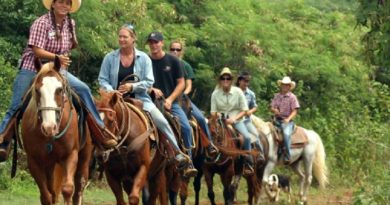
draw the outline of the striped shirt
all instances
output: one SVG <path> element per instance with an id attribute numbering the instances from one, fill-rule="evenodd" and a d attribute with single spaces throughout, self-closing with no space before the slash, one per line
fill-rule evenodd
<path id="1" fill-rule="evenodd" d="M 32 45 L 33 46 L 44 49 L 44 50 L 52 53 L 59 54 L 70 53 L 72 46 L 72 35 L 69 26 L 68 19 L 67 17 L 64 19 L 63 26 L 60 32 L 61 34 L 61 38 L 57 39 L 56 34 L 56 29 L 52 22 L 51 17 L 51 13 L 49 12 L 35 20 L 30 28 L 29 40 L 27 46 L 24 51 L 22 57 L 22 61 L 21 68 L 26 70 L 35 71 L 34 62 L 34 54 L 32 49 Z M 75 31 L 75 23 L 72 19 L 73 31 Z"/>
<path id="2" fill-rule="evenodd" d="M 274 108 L 278 109 L 280 113 L 280 116 L 276 116 L 278 119 L 278 117 L 284 119 L 288 117 L 293 111 L 294 110 L 300 108 L 300 106 L 297 98 L 293 93 L 289 92 L 285 94 L 277 93 L 274 97 L 271 103 L 271 107 Z"/>

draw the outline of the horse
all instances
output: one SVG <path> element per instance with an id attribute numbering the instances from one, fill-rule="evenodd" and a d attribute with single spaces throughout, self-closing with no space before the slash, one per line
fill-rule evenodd
<path id="1" fill-rule="evenodd" d="M 307 137 L 307 143 L 302 146 L 291 149 L 291 162 L 288 164 L 300 178 L 300 184 L 299 195 L 300 199 L 303 203 L 307 203 L 307 193 L 312 181 L 312 171 L 317 180 L 320 188 L 324 188 L 328 183 L 328 169 L 325 162 L 325 155 L 326 157 L 324 146 L 320 137 L 315 131 L 301 128 Z M 269 122 L 267 123 L 255 116 L 252 116 L 252 120 L 259 132 L 264 134 L 269 149 L 265 156 L 267 160 L 263 171 L 262 180 L 262 184 L 265 188 L 266 194 L 271 194 L 265 185 L 268 183 L 268 179 L 275 166 L 284 164 L 282 160 L 278 156 L 278 151 L 279 145 L 276 141 L 277 137 L 277 133 L 273 124 Z M 304 167 L 304 171 L 303 173 L 300 167 L 301 162 L 303 162 Z"/>
<path id="2" fill-rule="evenodd" d="M 38 186 L 40 191 L 40 198 L 41 204 L 47 205 L 54 204 L 58 201 L 59 195 L 61 190 L 65 203 L 69 205 L 73 199 L 73 204 L 82 204 L 82 198 L 84 189 L 87 183 L 89 171 L 89 163 L 93 149 L 91 137 L 88 129 L 85 129 L 86 139 L 79 135 L 78 120 L 77 114 L 72 104 L 69 85 L 59 72 L 61 62 L 47 63 L 42 66 L 39 60 L 35 60 L 35 66 L 38 72 L 30 89 L 31 94 L 31 98 L 21 120 L 21 129 L 22 139 L 27 157 L 27 164 L 31 174 Z"/>
<path id="3" fill-rule="evenodd" d="M 232 181 L 235 174 L 235 158 L 240 155 L 244 153 L 249 154 L 244 151 L 239 150 L 238 147 L 237 142 L 232 131 L 227 126 L 224 118 L 219 117 L 218 119 L 211 119 L 209 122 L 209 126 L 211 134 L 212 135 L 214 144 L 220 149 L 220 153 L 216 160 L 210 162 L 210 161 L 205 162 L 203 166 L 203 171 L 205 178 L 208 190 L 208 196 L 210 201 L 212 205 L 216 205 L 215 199 L 215 195 L 213 189 L 213 178 L 216 173 L 220 175 L 223 186 L 223 193 L 225 204 L 233 204 L 235 192 L 234 187 L 232 187 Z M 196 193 L 196 196 L 199 197 L 199 193 Z M 199 203 L 199 198 L 195 200 Z M 228 153 L 230 154 L 223 154 Z"/>
<path id="4" fill-rule="evenodd" d="M 150 142 L 149 138 L 152 134 L 153 130 L 149 127 L 146 119 L 143 115 L 141 111 L 123 100 L 122 96 L 117 92 L 112 92 L 100 91 L 100 99 L 96 99 L 96 105 L 105 124 L 109 130 L 120 138 L 120 141 L 115 149 L 103 153 L 103 162 L 104 172 L 108 183 L 115 196 L 118 205 L 125 205 L 126 203 L 123 198 L 123 190 L 127 193 L 129 205 L 134 205 L 139 204 L 139 200 L 141 190 L 145 186 L 147 179 L 151 161 L 150 156 Z"/>

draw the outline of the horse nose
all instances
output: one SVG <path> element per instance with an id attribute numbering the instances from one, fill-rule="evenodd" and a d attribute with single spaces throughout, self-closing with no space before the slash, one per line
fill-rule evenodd
<path id="1" fill-rule="evenodd" d="M 42 123 L 42 130 L 44 135 L 49 136 L 53 136 L 57 134 L 58 132 L 57 126 L 56 123 Z"/>

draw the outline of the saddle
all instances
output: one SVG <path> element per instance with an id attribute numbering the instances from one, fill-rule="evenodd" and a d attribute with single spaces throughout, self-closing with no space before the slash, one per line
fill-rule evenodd
<path id="1" fill-rule="evenodd" d="M 293 134 L 292 132 L 291 141 L 291 149 L 297 148 L 301 148 L 305 146 L 308 142 L 308 138 L 302 127 L 294 125 Z M 277 133 L 273 135 L 275 140 L 278 144 L 282 144 L 283 142 L 283 137 L 282 130 L 272 125 L 273 132 Z"/>
<path id="2" fill-rule="evenodd" d="M 135 98 L 127 97 L 123 99 L 125 100 L 123 101 L 127 102 L 127 106 L 137 114 L 143 121 L 148 127 L 147 128 L 154 131 L 149 136 L 150 140 L 159 142 L 158 134 L 158 130 L 153 121 L 149 113 L 145 112 L 143 109 L 143 102 L 140 100 Z"/>

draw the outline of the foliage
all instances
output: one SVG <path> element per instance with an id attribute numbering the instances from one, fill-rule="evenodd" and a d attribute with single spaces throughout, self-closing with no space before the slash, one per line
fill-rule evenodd
<path id="1" fill-rule="evenodd" d="M 259 107 L 257 114 L 268 120 L 271 116 L 268 109 L 270 100 L 278 89 L 276 81 L 287 74 L 298 83 L 294 93 L 298 96 L 301 106 L 296 122 L 319 133 L 325 144 L 327 155 L 327 162 L 332 172 L 332 179 L 339 179 L 350 186 L 356 182 L 367 189 L 356 193 L 357 199 L 371 200 L 381 202 L 377 196 L 381 193 L 379 187 L 385 188 L 389 185 L 371 182 L 373 178 L 384 179 L 383 174 L 387 168 L 382 164 L 388 164 L 389 151 L 388 122 L 390 118 L 389 61 L 388 50 L 389 21 L 387 21 L 390 3 L 377 7 L 377 1 L 359 0 L 360 4 L 351 0 L 278 0 L 270 1 L 248 0 L 233 1 L 223 0 L 133 0 L 114 0 L 94 1 L 84 1 L 79 12 L 71 16 L 76 20 L 80 48 L 72 52 L 72 62 L 71 70 L 92 86 L 96 86 L 96 78 L 102 59 L 106 53 L 117 47 L 117 30 L 123 23 L 128 22 L 135 24 L 139 49 L 146 50 L 145 39 L 149 32 L 156 30 L 163 32 L 166 46 L 174 39 L 181 39 L 186 43 L 185 58 L 195 69 L 196 78 L 194 85 L 193 99 L 202 109 L 208 111 L 210 95 L 216 84 L 216 76 L 224 66 L 229 66 L 236 73 L 246 69 L 252 73 L 251 89 L 256 93 Z M 0 111 L 4 114 L 11 95 L 11 86 L 17 61 L 25 45 L 29 26 L 36 17 L 42 15 L 45 11 L 41 5 L 32 0 L 1 0 L 0 23 L 1 30 L 0 43 L 0 85 L 3 91 L 0 95 L 1 104 Z M 359 24 L 369 28 L 356 29 L 356 18 Z"/>

